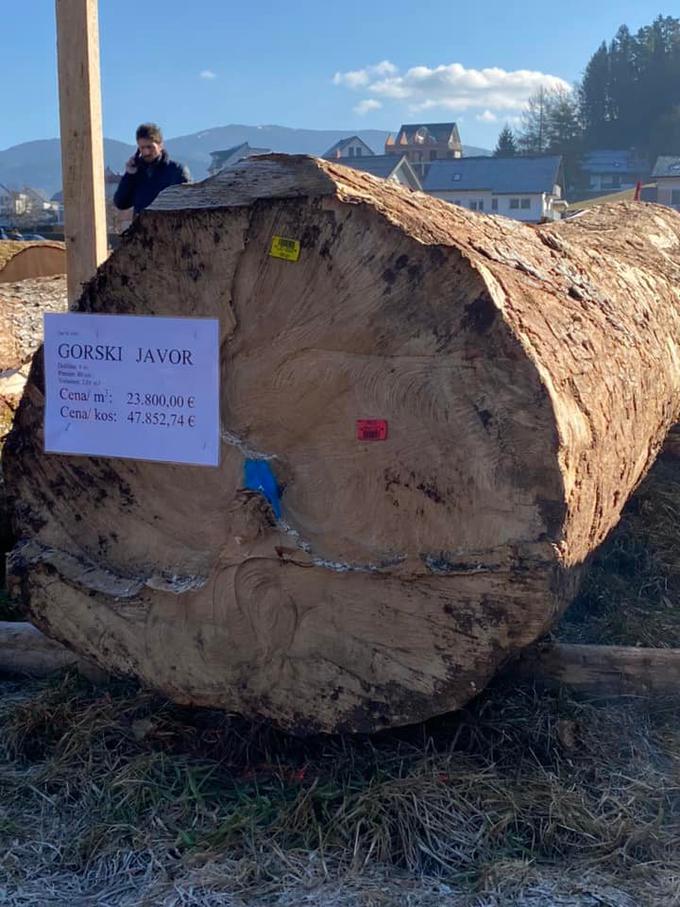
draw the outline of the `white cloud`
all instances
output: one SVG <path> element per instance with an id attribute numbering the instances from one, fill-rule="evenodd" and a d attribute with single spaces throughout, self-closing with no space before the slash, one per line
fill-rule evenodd
<path id="1" fill-rule="evenodd" d="M 360 70 L 351 71 L 344 73 L 336 72 L 333 78 L 333 83 L 337 85 L 343 85 L 352 89 L 356 89 L 368 85 L 377 78 L 392 76 L 396 76 L 398 72 L 398 68 L 388 61 L 381 61 L 379 64 L 372 65 Z"/>
<path id="2" fill-rule="evenodd" d="M 490 110 L 486 109 L 481 114 L 477 114 L 475 118 L 477 121 L 487 123 L 493 123 L 498 121 L 498 117 Z"/>
<path id="3" fill-rule="evenodd" d="M 213 80 L 217 78 L 217 74 L 213 71 L 209 69 L 205 69 L 200 72 L 199 77 L 205 80 Z"/>
<path id="4" fill-rule="evenodd" d="M 374 99 L 365 99 L 361 101 L 353 108 L 354 112 L 360 115 L 364 115 L 371 111 L 379 109 L 382 107 L 381 102 Z"/>
<path id="5" fill-rule="evenodd" d="M 469 69 L 458 63 L 429 67 L 420 65 L 413 67 L 402 73 L 388 60 L 381 63 L 345 73 L 336 73 L 333 79 L 334 84 L 354 90 L 361 89 L 379 98 L 405 101 L 410 110 L 415 113 L 435 108 L 460 112 L 471 109 L 479 109 L 483 111 L 478 118 L 483 122 L 492 122 L 498 119 L 498 112 L 521 111 L 529 97 L 542 87 L 549 89 L 569 89 L 570 85 L 558 76 L 531 70 L 508 71 L 498 67 L 479 69 Z"/>

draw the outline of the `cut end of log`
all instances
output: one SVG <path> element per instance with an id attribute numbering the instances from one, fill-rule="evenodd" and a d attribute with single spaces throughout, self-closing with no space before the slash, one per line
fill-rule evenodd
<path id="1" fill-rule="evenodd" d="M 29 242 L 23 241 L 0 240 L 0 285 L 18 281 L 65 274 L 66 270 L 66 256 L 64 243 L 52 241 Z"/>
<path id="2" fill-rule="evenodd" d="M 570 223 L 539 229 L 479 216 L 326 161 L 273 155 L 246 162 L 202 183 L 168 190 L 138 220 L 79 300 L 81 312 L 213 317 L 220 319 L 222 454 L 219 469 L 43 454 L 42 366 L 37 358 L 4 459 L 20 544 L 12 557 L 27 606 L 38 625 L 113 672 L 132 673 L 181 702 L 214 706 L 261 717 L 296 731 L 372 730 L 412 722 L 458 707 L 481 689 L 502 663 L 546 632 L 572 596 L 582 563 L 616 522 L 627 497 L 651 462 L 679 408 L 676 357 L 667 340 L 675 325 L 680 217 L 637 206 L 630 229 L 643 245 L 636 253 L 622 234 L 618 212 L 595 212 Z M 277 492 L 270 499 L 254 493 L 243 477 L 251 461 L 268 464 Z M 298 243 L 299 257 L 291 262 L 271 254 L 275 236 Z"/>

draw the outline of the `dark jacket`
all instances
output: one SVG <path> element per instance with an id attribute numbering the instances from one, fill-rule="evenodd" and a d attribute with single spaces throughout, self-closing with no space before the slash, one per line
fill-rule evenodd
<path id="1" fill-rule="evenodd" d="M 124 173 L 121 179 L 113 198 L 114 205 L 119 209 L 123 210 L 133 207 L 135 214 L 148 207 L 162 190 L 170 186 L 185 183 L 190 180 L 190 174 L 186 167 L 170 159 L 167 153 L 164 149 L 159 160 L 151 164 L 146 163 L 137 155 L 137 172 L 133 174 Z"/>

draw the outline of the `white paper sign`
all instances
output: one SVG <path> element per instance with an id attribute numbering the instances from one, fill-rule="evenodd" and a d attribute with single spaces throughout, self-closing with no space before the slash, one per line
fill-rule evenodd
<path id="1" fill-rule="evenodd" d="M 219 335 L 217 319 L 64 313 L 44 315 L 44 351 L 46 398 L 45 421 L 45 451 L 55 453 L 113 457 L 215 466 L 219 463 Z"/>

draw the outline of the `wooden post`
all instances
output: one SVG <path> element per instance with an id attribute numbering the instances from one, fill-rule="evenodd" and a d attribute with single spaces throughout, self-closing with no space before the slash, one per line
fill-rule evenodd
<path id="1" fill-rule="evenodd" d="M 71 307 L 80 295 L 83 283 L 90 279 L 107 255 L 107 240 L 104 186 L 104 168 L 102 131 L 97 0 L 56 0 L 56 9 L 61 141 L 67 270 L 68 302 Z"/>

